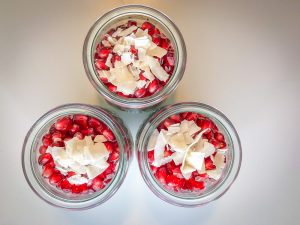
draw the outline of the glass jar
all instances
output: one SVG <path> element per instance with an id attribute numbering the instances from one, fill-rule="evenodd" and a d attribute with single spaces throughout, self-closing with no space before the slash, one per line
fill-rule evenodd
<path id="1" fill-rule="evenodd" d="M 110 103 L 122 109 L 142 109 L 156 105 L 165 99 L 175 90 L 185 71 L 186 59 L 186 47 L 182 36 L 176 25 L 164 14 L 155 9 L 140 5 L 127 5 L 111 10 L 98 19 L 90 29 L 85 40 L 83 50 L 83 61 L 86 73 L 90 81 L 96 90 Z M 141 20 L 147 20 L 159 28 L 171 42 L 174 48 L 175 65 L 173 74 L 162 90 L 148 97 L 140 98 L 124 98 L 108 90 L 108 89 L 100 80 L 94 64 L 94 55 L 97 45 L 103 37 L 111 28 L 117 24 L 122 24 L 130 19 Z"/>
<path id="2" fill-rule="evenodd" d="M 22 156 L 22 166 L 25 177 L 32 190 L 42 199 L 50 204 L 58 207 L 77 210 L 90 208 L 101 204 L 110 198 L 117 190 L 121 185 L 126 175 L 132 156 L 132 139 L 130 133 L 119 118 L 99 107 L 82 104 L 68 104 L 57 107 L 51 110 L 38 119 L 31 128 L 27 134 L 23 145 Z M 120 152 L 118 167 L 112 180 L 107 184 L 105 188 L 97 192 L 78 195 L 64 192 L 56 187 L 52 186 L 42 176 L 42 168 L 38 163 L 39 147 L 42 143 L 42 137 L 48 132 L 50 127 L 59 119 L 66 116 L 75 114 L 84 114 L 98 119 L 107 125 L 114 134 L 118 143 Z"/>
<path id="3" fill-rule="evenodd" d="M 152 191 L 156 195 L 163 200 L 172 204 L 185 207 L 193 207 L 205 204 L 217 199 L 225 193 L 237 177 L 241 165 L 242 155 L 242 151 L 239 137 L 234 127 L 224 114 L 212 107 L 204 104 L 191 102 L 181 103 L 167 106 L 155 112 L 141 127 L 138 133 L 136 148 L 139 166 L 142 176 L 148 186 Z M 172 115 L 185 112 L 195 112 L 203 115 L 214 122 L 223 134 L 226 141 L 228 150 L 227 151 L 225 168 L 223 169 L 221 177 L 212 185 L 203 190 L 203 192 L 195 194 L 196 193 L 180 193 L 168 190 L 158 181 L 151 171 L 148 161 L 148 153 L 147 148 L 151 135 L 161 122 Z"/>

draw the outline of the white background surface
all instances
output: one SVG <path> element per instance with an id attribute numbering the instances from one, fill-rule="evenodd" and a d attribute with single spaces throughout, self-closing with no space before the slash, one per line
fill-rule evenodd
<path id="1" fill-rule="evenodd" d="M 105 204 L 87 211 L 75 212 L 58 209 L 46 204 L 33 193 L 25 181 L 21 167 L 21 149 L 23 140 L 31 125 L 44 113 L 55 106 L 66 103 L 79 102 L 107 106 L 88 81 L 83 68 L 81 55 L 83 42 L 88 29 L 99 16 L 114 7 L 135 1 L 68 1 L 0 1 L 0 104 L 0 178 L 0 225 L 32 224 L 70 224 L 74 225 L 85 224 L 187 224 L 191 225 L 210 224 L 234 225 L 247 224 L 299 224 L 300 216 L 299 174 L 300 170 L 299 150 L 300 98 L 299 42 L 300 38 L 300 1 L 218 1 L 140 1 L 161 10 L 171 17 L 181 30 L 187 44 L 188 58 L 186 73 L 175 94 L 168 102 L 193 101 L 203 102 L 222 110 L 234 123 L 241 137 L 243 148 L 243 162 L 239 177 L 228 192 L 219 200 L 200 208 L 186 209 L 170 205 L 160 200 L 149 190 L 140 176 L 135 157 L 125 182 L 118 192 Z M 143 113 L 132 116 L 127 113 L 121 113 L 134 136 L 137 128 L 147 114 Z"/>

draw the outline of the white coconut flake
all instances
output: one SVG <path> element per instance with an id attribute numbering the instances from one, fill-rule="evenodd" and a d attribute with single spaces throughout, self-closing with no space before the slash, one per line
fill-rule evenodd
<path id="1" fill-rule="evenodd" d="M 192 135 L 201 130 L 202 129 L 198 126 L 197 125 L 194 121 L 189 121 L 188 126 L 189 126 L 188 131 L 189 134 Z"/>
<path id="2" fill-rule="evenodd" d="M 122 28 L 118 28 L 111 36 L 115 38 L 116 37 L 124 30 Z"/>
<path id="3" fill-rule="evenodd" d="M 113 55 L 111 54 L 109 54 L 105 63 L 106 66 L 111 67 L 112 67 L 112 65 L 111 60 Z"/>
<path id="4" fill-rule="evenodd" d="M 100 78 L 104 78 L 108 80 L 109 80 L 111 75 L 110 72 L 111 71 L 103 70 L 99 70 L 97 71 L 98 73 Z"/>
<path id="5" fill-rule="evenodd" d="M 126 65 L 127 65 L 131 64 L 134 60 L 134 55 L 130 52 L 124 52 L 121 56 L 121 62 L 125 64 Z"/>
<path id="6" fill-rule="evenodd" d="M 154 150 L 154 148 L 156 144 L 159 133 L 157 129 L 155 129 L 151 136 L 150 136 L 147 148 L 148 151 Z"/>
<path id="7" fill-rule="evenodd" d="M 151 71 L 150 72 L 150 68 L 147 66 L 140 69 L 144 70 L 143 76 L 149 80 L 150 82 L 154 80 L 155 78 Z"/>
<path id="8" fill-rule="evenodd" d="M 139 28 L 138 28 L 135 34 L 135 35 L 137 38 L 145 36 L 144 30 L 143 30 Z"/>
<path id="9" fill-rule="evenodd" d="M 149 66 L 151 71 L 155 76 L 155 77 L 161 81 L 165 81 L 169 78 L 169 74 L 163 69 L 157 60 L 158 59 L 148 56 L 145 57 L 145 61 Z"/>
<path id="10" fill-rule="evenodd" d="M 110 69 L 112 76 L 116 79 L 112 80 L 111 79 L 111 83 L 117 87 L 117 91 L 121 92 L 126 95 L 134 94 L 135 90 L 137 86 L 135 79 L 132 73 L 131 74 L 126 66 L 123 67 L 119 68 L 112 68 Z"/>
<path id="11" fill-rule="evenodd" d="M 88 179 L 84 177 L 83 177 L 80 175 L 74 175 L 66 179 L 68 180 L 70 184 L 80 185 L 83 184 L 88 183 Z"/>
<path id="12" fill-rule="evenodd" d="M 167 50 L 156 45 L 155 46 L 154 48 L 150 48 L 147 50 L 147 54 L 151 56 L 155 56 L 161 58 L 165 55 L 167 54 Z"/>
<path id="13" fill-rule="evenodd" d="M 144 87 L 147 83 L 145 80 L 140 80 L 138 81 L 137 82 L 137 88 L 139 89 Z"/>
<path id="14" fill-rule="evenodd" d="M 105 142 L 108 140 L 102 135 L 96 135 L 95 139 L 94 137 L 94 142 Z"/>
<path id="15" fill-rule="evenodd" d="M 204 159 L 205 154 L 201 152 L 189 152 L 186 159 L 187 163 L 191 166 L 196 170 L 201 170 Z"/>
<path id="16" fill-rule="evenodd" d="M 117 41 L 116 39 L 110 36 L 107 36 L 107 39 L 109 43 L 113 46 L 116 45 Z"/>
<path id="17" fill-rule="evenodd" d="M 122 36 L 127 36 L 137 29 L 137 26 L 130 26 L 130 27 L 124 30 L 117 34 L 117 36 L 124 37 Z"/>
<path id="18" fill-rule="evenodd" d="M 100 168 L 92 165 L 88 165 L 86 168 L 87 175 L 89 179 L 93 179 L 102 173 L 107 169 L 105 168 Z"/>
<path id="19" fill-rule="evenodd" d="M 213 169 L 215 170 L 207 170 L 206 173 L 208 174 L 209 178 L 211 178 L 215 180 L 219 180 L 222 174 L 222 170 L 218 169 Z"/>
<path id="20" fill-rule="evenodd" d="M 104 47 L 111 47 L 111 45 L 109 41 L 107 40 L 102 40 L 102 43 Z"/>
<path id="21" fill-rule="evenodd" d="M 175 165 L 179 165 L 182 164 L 185 154 L 184 152 L 176 152 L 172 154 L 173 162 L 174 160 Z"/>
<path id="22" fill-rule="evenodd" d="M 143 36 L 141 37 L 137 37 L 135 40 L 135 47 L 136 49 L 140 48 L 144 48 L 145 49 L 149 48 L 151 44 L 151 40 L 147 37 L 149 36 Z"/>

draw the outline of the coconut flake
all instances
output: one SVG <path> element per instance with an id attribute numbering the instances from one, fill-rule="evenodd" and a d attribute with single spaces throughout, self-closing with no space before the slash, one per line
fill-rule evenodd
<path id="1" fill-rule="evenodd" d="M 111 47 L 111 45 L 109 41 L 107 40 L 102 40 L 102 43 L 104 47 Z"/>
<path id="2" fill-rule="evenodd" d="M 127 36 L 133 32 L 133 31 L 137 29 L 137 28 L 138 27 L 133 25 L 117 34 L 117 36 L 124 37 L 122 36 Z"/>
<path id="3" fill-rule="evenodd" d="M 134 55 L 130 52 L 124 52 L 121 56 L 121 62 L 125 64 L 126 65 L 127 65 L 131 64 L 134 60 Z"/>
<path id="4" fill-rule="evenodd" d="M 109 43 L 113 46 L 116 45 L 117 41 L 116 39 L 110 36 L 107 36 L 107 39 Z"/>
<path id="5" fill-rule="evenodd" d="M 94 142 L 105 142 L 108 140 L 102 135 L 96 135 L 95 139 L 94 137 Z"/>
<path id="6" fill-rule="evenodd" d="M 145 49 L 149 48 L 151 44 L 151 40 L 147 37 L 149 36 L 143 36 L 141 37 L 137 37 L 135 40 L 135 47 L 136 49 L 140 48 L 144 48 Z"/>
<path id="7" fill-rule="evenodd" d="M 118 28 L 111 36 L 115 38 L 116 37 L 124 30 L 122 28 Z"/>
<path id="8" fill-rule="evenodd" d="M 68 180 L 70 184 L 80 185 L 83 184 L 88 183 L 88 179 L 84 177 L 83 177 L 80 175 L 74 175 L 72 176 L 67 178 L 67 180 Z"/>
<path id="9" fill-rule="evenodd" d="M 111 68 L 110 71 L 112 75 L 115 78 L 110 82 L 117 87 L 117 91 L 121 92 L 126 95 L 134 94 L 137 85 L 134 78 L 133 74 L 131 74 L 126 66 L 124 66 L 120 68 Z"/>
<path id="10" fill-rule="evenodd" d="M 197 125 L 194 121 L 189 121 L 188 124 L 189 129 L 188 127 L 188 132 L 191 136 L 192 135 L 201 130 L 202 129 L 198 126 Z"/>
<path id="11" fill-rule="evenodd" d="M 150 48 L 147 50 L 147 54 L 151 56 L 155 56 L 161 58 L 165 55 L 167 54 L 167 50 L 156 45 L 155 46 L 154 48 Z"/>
<path id="12" fill-rule="evenodd" d="M 111 60 L 113 55 L 111 54 L 109 54 L 105 63 L 106 66 L 111 67 L 112 67 L 112 65 Z"/>
<path id="13" fill-rule="evenodd" d="M 150 136 L 147 148 L 148 151 L 150 151 L 154 149 L 156 144 L 159 133 L 157 129 L 155 129 L 151 136 Z"/>
<path id="14" fill-rule="evenodd" d="M 169 74 L 163 69 L 157 60 L 157 59 L 154 58 L 149 56 L 146 56 L 145 59 L 146 64 L 148 64 L 150 68 L 152 73 L 161 81 L 165 81 L 164 82 L 169 78 Z"/>
<path id="15" fill-rule="evenodd" d="M 99 70 L 97 71 L 98 73 L 100 78 L 103 78 L 109 80 L 111 75 L 110 72 L 111 71 L 103 70 Z"/>
<path id="16" fill-rule="evenodd" d="M 93 179 L 102 173 L 106 170 L 106 168 L 102 168 L 91 165 L 87 166 L 86 169 L 87 175 L 89 179 Z"/>

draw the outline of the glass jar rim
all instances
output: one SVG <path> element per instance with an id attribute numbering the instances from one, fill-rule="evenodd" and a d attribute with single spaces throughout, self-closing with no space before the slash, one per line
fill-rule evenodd
<path id="1" fill-rule="evenodd" d="M 97 91 L 108 101 L 113 104 L 123 108 L 140 109 L 150 107 L 159 103 L 165 99 L 175 90 L 183 76 L 185 69 L 187 56 L 185 43 L 182 35 L 178 28 L 167 15 L 153 8 L 143 5 L 138 5 L 132 4 L 115 8 L 104 14 L 99 18 L 96 21 L 89 30 L 84 42 L 83 51 L 83 62 L 87 77 Z M 100 80 L 94 67 L 93 60 L 93 51 L 92 51 L 95 40 L 101 32 L 101 31 L 109 21 L 111 21 L 121 15 L 138 15 L 138 13 L 147 15 L 165 27 L 173 38 L 174 42 L 175 54 L 177 54 L 176 66 L 170 80 L 162 90 L 155 94 L 145 98 L 124 98 L 114 93 L 110 92 Z"/>
<path id="2" fill-rule="evenodd" d="M 241 166 L 242 156 L 242 150 L 240 138 L 235 128 L 229 119 L 221 112 L 215 108 L 205 104 L 196 102 L 184 102 L 165 106 L 159 109 L 150 116 L 140 128 L 137 135 L 137 140 L 135 149 L 139 160 L 139 169 L 144 180 L 153 193 L 163 200 L 174 205 L 185 207 L 194 207 L 206 204 L 221 197 L 230 187 L 237 177 Z M 159 185 L 153 176 L 148 166 L 147 151 L 147 145 L 150 137 L 154 130 L 162 121 L 170 116 L 183 112 L 194 112 L 201 113 L 217 120 L 221 123 L 228 133 L 231 139 L 232 147 L 231 152 L 232 150 L 233 155 L 230 167 L 224 179 L 215 188 L 204 194 L 197 197 L 188 198 L 172 194 Z"/>
<path id="3" fill-rule="evenodd" d="M 22 152 L 22 165 L 23 173 L 27 182 L 34 193 L 40 197 L 41 199 L 50 204 L 57 207 L 75 210 L 80 210 L 92 208 L 105 202 L 118 190 L 125 178 L 131 158 L 132 137 L 130 133 L 121 121 L 119 120 L 102 108 L 90 105 L 77 103 L 67 104 L 59 106 L 49 111 L 40 117 L 32 126 L 26 135 L 23 145 Z M 73 200 L 57 196 L 45 187 L 41 183 L 36 175 L 36 171 L 33 165 L 34 143 L 38 142 L 37 136 L 41 133 L 42 128 L 52 121 L 63 116 L 77 113 L 80 114 L 84 114 L 93 116 L 103 121 L 108 127 L 112 129 L 118 142 L 120 150 L 120 159 L 118 163 L 118 168 L 112 180 L 103 191 L 96 192 L 92 194 L 87 194 L 87 198 L 80 200 Z M 127 151 L 128 155 L 125 155 Z"/>

